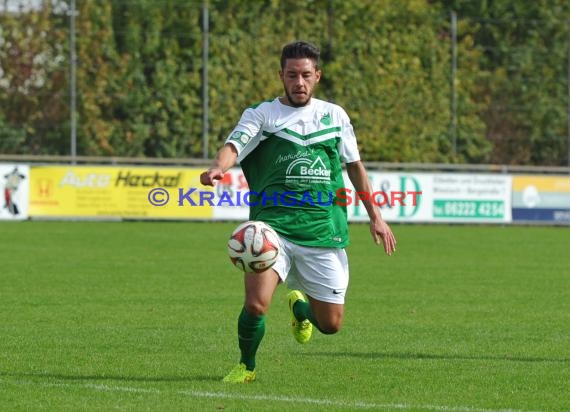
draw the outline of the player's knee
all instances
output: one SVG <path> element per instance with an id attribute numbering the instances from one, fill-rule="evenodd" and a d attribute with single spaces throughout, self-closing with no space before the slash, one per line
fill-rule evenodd
<path id="1" fill-rule="evenodd" d="M 334 334 L 340 331 L 343 322 L 344 312 L 342 306 L 335 305 L 337 306 L 325 305 L 324 307 L 321 305 L 315 305 L 314 314 L 316 322 L 315 326 L 316 326 L 321 333 L 326 334 Z"/>
<path id="2" fill-rule="evenodd" d="M 268 305 L 262 304 L 264 303 L 257 301 L 253 301 L 255 302 L 246 302 L 245 304 L 245 308 L 248 313 L 253 316 L 260 316 L 265 315 L 268 309 Z"/>
<path id="3" fill-rule="evenodd" d="M 340 330 L 342 326 L 342 319 L 338 318 L 340 319 L 330 319 L 326 320 L 323 322 L 319 321 L 319 325 L 318 329 L 324 334 L 334 334 L 340 331 Z"/>

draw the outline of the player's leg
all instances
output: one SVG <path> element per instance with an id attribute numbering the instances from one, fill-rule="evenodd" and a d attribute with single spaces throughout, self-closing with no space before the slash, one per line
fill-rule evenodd
<path id="1" fill-rule="evenodd" d="M 4 208 L 6 208 L 10 209 L 10 206 L 12 202 L 11 199 L 11 193 L 10 189 L 6 188 L 4 190 Z"/>
<path id="2" fill-rule="evenodd" d="M 247 369 L 253 371 L 255 368 L 255 358 L 257 351 L 265 332 L 265 318 L 268 310 L 275 290 L 279 283 L 279 278 L 274 270 L 270 269 L 258 274 L 253 274 L 249 273 L 244 276 L 245 294 L 245 303 L 241 313 L 238 319 L 238 338 L 241 355 L 240 362 L 245 364 Z"/>
<path id="3" fill-rule="evenodd" d="M 341 329 L 344 316 L 344 304 L 339 304 L 320 301 L 310 296 L 308 296 L 310 304 L 310 309 L 315 326 L 324 334 L 333 334 L 337 332 Z"/>
<path id="4" fill-rule="evenodd" d="M 269 308 L 274 293 L 280 281 L 278 274 L 272 268 L 260 273 L 246 273 L 244 276 L 245 302 L 244 307 L 250 314 L 260 316 L 265 314 Z"/>
<path id="5" fill-rule="evenodd" d="M 328 249 L 299 247 L 295 256 L 295 287 L 305 292 L 310 300 L 297 299 L 292 306 L 293 315 L 300 322 L 308 320 L 321 332 L 325 334 L 333 334 L 340 330 L 344 315 L 344 301 L 349 279 L 348 266 L 348 261 L 345 250 L 332 248 Z"/>
<path id="6" fill-rule="evenodd" d="M 316 299 L 307 294 L 308 302 L 300 299 L 295 302 L 293 308 L 293 312 L 296 319 L 300 322 L 307 320 L 317 328 L 322 334 L 333 334 L 337 332 L 341 329 L 344 316 L 344 304 L 326 302 Z"/>
<path id="7" fill-rule="evenodd" d="M 240 350 L 240 362 L 224 379 L 225 382 L 234 383 L 243 383 L 255 380 L 255 359 L 257 351 L 265 332 L 265 315 L 270 305 L 275 290 L 279 283 L 279 277 L 274 270 L 270 269 L 261 273 L 246 273 L 244 276 L 245 298 L 245 302 L 238 318 L 238 342 Z"/>

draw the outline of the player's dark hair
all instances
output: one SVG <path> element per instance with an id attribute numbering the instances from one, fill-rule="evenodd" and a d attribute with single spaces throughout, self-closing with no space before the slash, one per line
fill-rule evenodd
<path id="1" fill-rule="evenodd" d="M 307 58 L 313 60 L 315 64 L 315 68 L 319 69 L 320 59 L 320 51 L 318 47 L 311 43 L 303 41 L 295 41 L 284 46 L 281 56 L 281 69 L 285 68 L 286 60 L 289 59 L 296 59 Z"/>

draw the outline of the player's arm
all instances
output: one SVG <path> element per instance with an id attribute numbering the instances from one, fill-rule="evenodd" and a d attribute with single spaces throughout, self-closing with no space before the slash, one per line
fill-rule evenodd
<path id="1" fill-rule="evenodd" d="M 370 218 L 370 230 L 374 240 L 378 245 L 382 241 L 386 254 L 391 255 L 395 250 L 396 240 L 392 231 L 388 224 L 384 221 L 378 208 L 374 205 L 369 197 L 364 198 L 366 199 L 361 200 Z M 373 193 L 365 168 L 361 161 L 354 161 L 356 162 L 346 163 L 347 172 L 350 180 L 357 192 L 365 192 L 371 194 Z"/>
<path id="2" fill-rule="evenodd" d="M 239 156 L 244 156 L 244 149 L 247 153 L 254 149 L 259 142 L 259 132 L 264 122 L 264 116 L 261 110 L 256 110 L 253 106 L 244 111 L 238 123 L 226 140 L 226 144 L 219 150 L 210 168 L 201 174 L 200 180 L 203 185 L 208 185 L 213 186 L 216 180 L 222 179 L 225 172 L 235 165 Z"/>
<path id="3" fill-rule="evenodd" d="M 236 148 L 233 144 L 227 143 L 219 150 L 215 158 L 211 167 L 200 175 L 200 181 L 202 185 L 213 186 L 214 182 L 223 178 L 225 172 L 236 164 L 238 153 Z"/>

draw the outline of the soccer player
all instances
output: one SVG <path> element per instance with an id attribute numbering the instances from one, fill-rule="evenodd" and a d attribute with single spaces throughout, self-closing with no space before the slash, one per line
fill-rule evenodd
<path id="1" fill-rule="evenodd" d="M 250 220 L 260 220 L 270 225 L 280 235 L 281 253 L 275 265 L 262 273 L 248 273 L 244 274 L 245 302 L 238 319 L 238 338 L 241 360 L 222 381 L 232 383 L 245 383 L 255 380 L 256 353 L 265 332 L 265 316 L 277 286 L 286 281 L 289 288 L 288 299 L 293 336 L 300 343 L 306 343 L 311 338 L 313 326 L 323 334 L 334 334 L 341 328 L 344 312 L 344 304 L 349 278 L 348 264 L 345 249 L 349 242 L 346 208 L 334 199 L 337 190 L 344 187 L 342 163 L 346 164 L 347 173 L 356 191 L 372 193 L 366 170 L 361 162 L 354 131 L 347 113 L 339 106 L 313 97 L 314 90 L 321 78 L 319 63 L 320 50 L 311 43 L 299 41 L 288 44 L 282 49 L 280 77 L 285 95 L 248 107 L 216 156 L 211 168 L 200 175 L 201 184 L 210 185 L 223 178 L 225 172 L 239 161 L 252 193 L 260 194 L 250 198 Z M 395 250 L 396 240 L 390 228 L 370 200 L 362 200 L 369 216 L 371 235 L 377 244 L 383 243 L 384 250 L 390 256 Z M 324 201 L 302 202 L 303 196 L 307 199 L 321 199 Z M 287 203 L 279 201 L 283 193 L 287 194 Z M 329 194 L 333 194 L 333 201 L 328 203 Z"/>

